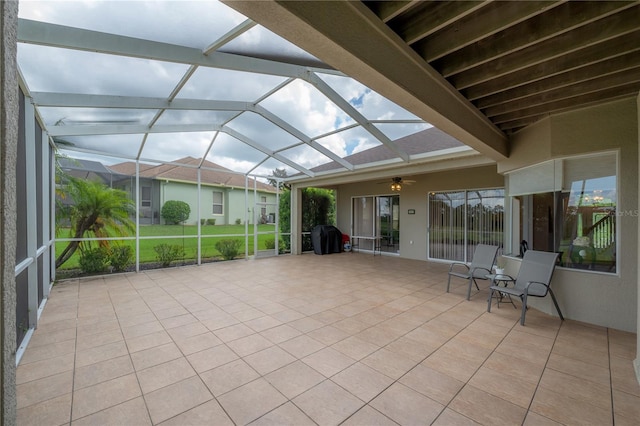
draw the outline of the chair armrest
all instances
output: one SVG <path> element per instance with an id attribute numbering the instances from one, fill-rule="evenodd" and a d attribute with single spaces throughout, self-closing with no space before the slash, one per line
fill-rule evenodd
<path id="1" fill-rule="evenodd" d="M 489 269 L 482 267 L 476 267 L 471 270 L 471 275 L 474 275 L 475 277 L 475 272 L 478 271 L 485 271 L 488 273 L 484 275 L 490 274 L 492 273 L 491 269 Z"/>
<path id="2" fill-rule="evenodd" d="M 524 287 L 524 293 L 527 294 L 528 294 L 529 290 L 529 287 L 533 284 L 541 285 L 545 288 L 544 292 L 545 296 L 549 289 L 549 284 L 543 283 L 544 282 L 528 281 Z"/>
<path id="3" fill-rule="evenodd" d="M 464 266 L 467 270 L 468 271 L 469 271 L 469 267 L 467 264 L 460 262 L 455 262 L 450 265 L 449 273 L 450 271 L 451 273 L 456 265 L 460 266 Z"/>

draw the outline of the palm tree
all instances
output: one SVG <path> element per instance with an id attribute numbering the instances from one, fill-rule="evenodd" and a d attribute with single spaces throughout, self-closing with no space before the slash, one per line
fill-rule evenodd
<path id="1" fill-rule="evenodd" d="M 77 239 L 88 237 L 104 238 L 112 235 L 119 236 L 124 236 L 135 230 L 135 223 L 130 219 L 130 215 L 134 208 L 134 203 L 127 196 L 125 191 L 110 188 L 100 182 L 80 179 L 66 175 L 66 193 L 72 203 L 63 207 L 60 213 L 69 219 L 71 224 L 70 231 L 70 238 Z M 76 250 L 83 247 L 81 241 L 70 241 L 66 248 L 62 251 L 56 260 L 56 268 L 58 268 L 74 255 Z M 109 241 L 99 241 L 99 245 L 108 247 Z"/>

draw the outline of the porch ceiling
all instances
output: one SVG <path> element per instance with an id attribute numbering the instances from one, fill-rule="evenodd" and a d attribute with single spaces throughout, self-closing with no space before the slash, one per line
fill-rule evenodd
<path id="1" fill-rule="evenodd" d="M 293 42 L 340 70 L 354 77 L 485 155 L 498 160 L 508 155 L 507 137 L 549 115 L 636 95 L 640 89 L 640 4 L 636 1 L 525 1 L 386 1 L 332 2 L 330 8 L 323 2 L 233 1 L 229 5 Z"/>

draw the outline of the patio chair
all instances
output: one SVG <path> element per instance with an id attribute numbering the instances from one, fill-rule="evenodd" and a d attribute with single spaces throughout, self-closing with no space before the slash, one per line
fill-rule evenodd
<path id="1" fill-rule="evenodd" d="M 476 281 L 478 279 L 487 280 L 487 275 L 490 274 L 499 248 L 498 246 L 480 244 L 475 247 L 472 261 L 470 265 L 460 262 L 455 262 L 451 264 L 448 274 L 448 279 L 446 291 L 449 292 L 451 279 L 452 276 L 468 280 L 467 300 L 469 300 L 473 283 L 479 291 L 479 287 Z"/>
<path id="2" fill-rule="evenodd" d="M 516 296 L 520 298 L 522 302 L 521 325 L 524 326 L 527 307 L 527 299 L 529 296 L 540 297 L 544 297 L 549 293 L 551 296 L 557 312 L 561 320 L 565 320 L 564 319 L 554 294 L 550 287 L 552 277 L 557 261 L 558 253 L 545 252 L 532 250 L 528 250 L 524 256 L 517 277 L 515 278 L 514 287 L 504 287 L 496 285 L 489 286 L 488 311 L 491 312 L 491 305 L 494 292 L 498 292 L 509 297 Z"/>

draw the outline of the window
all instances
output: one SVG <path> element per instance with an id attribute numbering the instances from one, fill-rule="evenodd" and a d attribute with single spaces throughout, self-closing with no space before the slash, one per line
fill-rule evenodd
<path id="1" fill-rule="evenodd" d="M 428 201 L 428 230 L 428 242 L 429 258 L 456 261 L 470 261 L 477 244 L 503 245 L 504 201 L 504 189 L 489 189 L 448 192 L 433 192 L 429 194 Z"/>
<path id="2" fill-rule="evenodd" d="M 213 214 L 222 215 L 223 213 L 223 192 L 219 191 L 213 191 L 213 197 L 212 212 Z"/>
<path id="3" fill-rule="evenodd" d="M 393 196 L 384 196 L 354 197 L 352 203 L 352 231 L 354 239 L 354 244 L 358 244 L 359 249 L 372 250 L 377 250 L 389 252 L 399 252 L 400 237 L 399 230 L 400 225 L 399 216 L 399 195 Z"/>
<path id="4" fill-rule="evenodd" d="M 151 207 L 151 187 L 149 186 L 142 186 L 141 189 L 141 196 L 140 200 L 141 204 L 141 207 Z"/>
<path id="5" fill-rule="evenodd" d="M 617 181 L 617 153 L 606 153 L 595 156 L 583 156 L 556 160 L 509 174 L 509 183 L 512 207 L 512 217 L 513 247 L 520 247 L 521 241 L 526 241 L 528 249 L 554 251 L 560 253 L 560 265 L 564 267 L 614 273 L 617 267 L 616 262 L 617 241 L 616 233 Z M 539 179 L 535 184 L 535 192 L 527 182 L 533 180 L 532 175 L 545 173 L 546 182 L 541 187 Z"/>

